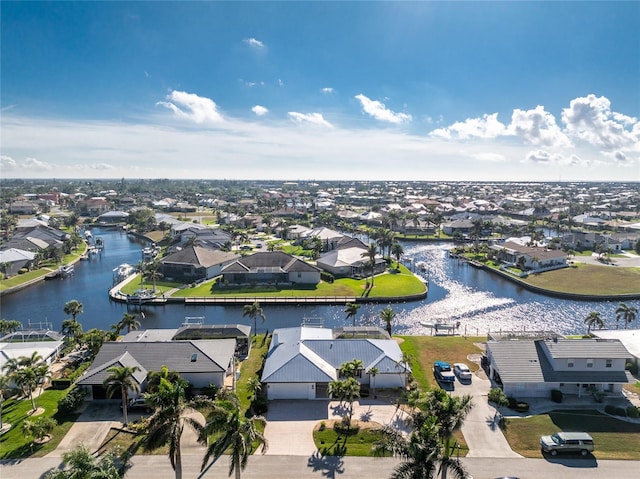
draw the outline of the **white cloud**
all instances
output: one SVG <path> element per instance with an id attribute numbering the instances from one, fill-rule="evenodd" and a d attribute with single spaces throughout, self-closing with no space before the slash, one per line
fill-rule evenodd
<path id="1" fill-rule="evenodd" d="M 109 164 L 103 163 L 96 163 L 98 164 L 94 164 L 88 165 L 89 169 L 96 170 L 110 170 L 114 169 L 114 166 Z"/>
<path id="2" fill-rule="evenodd" d="M 637 119 L 612 111 L 609 99 L 603 96 L 599 97 L 591 94 L 586 97 L 580 97 L 571 101 L 569 108 L 564 109 L 562 113 L 562 120 L 566 126 L 566 130 L 573 136 L 605 150 L 611 152 L 617 149 L 628 149 L 633 151 L 640 152 L 640 124 Z"/>
<path id="3" fill-rule="evenodd" d="M 512 120 L 507 130 L 520 137 L 531 144 L 549 147 L 562 148 L 571 146 L 571 142 L 556 123 L 555 118 L 551 113 L 545 111 L 544 107 L 539 105 L 535 109 L 529 110 L 523 110 L 517 109 L 513 110 Z"/>
<path id="4" fill-rule="evenodd" d="M 34 158 L 27 157 L 22 163 L 21 167 L 26 169 L 43 170 L 50 171 L 54 169 L 54 165 L 38 160 Z"/>
<path id="5" fill-rule="evenodd" d="M 0 170 L 11 170 L 15 169 L 17 165 L 16 161 L 12 158 L 8 156 L 4 155 L 0 155 Z"/>
<path id="6" fill-rule="evenodd" d="M 260 105 L 256 105 L 250 109 L 258 116 L 262 116 L 269 112 L 269 111 L 267 108 Z"/>
<path id="7" fill-rule="evenodd" d="M 281 79 L 279 79 L 277 80 L 278 86 L 283 87 L 284 85 L 284 81 Z"/>
<path id="8" fill-rule="evenodd" d="M 507 134 L 507 129 L 504 124 L 497 120 L 498 113 L 486 114 L 481 118 L 470 118 L 462 122 L 457 122 L 448 127 L 433 130 L 430 134 L 432 136 L 447 139 L 462 139 L 464 140 L 472 138 L 495 138 Z"/>
<path id="9" fill-rule="evenodd" d="M 259 49 L 264 48 L 264 43 L 261 41 L 254 38 L 248 38 L 243 40 L 244 42 L 245 43 L 251 47 Z"/>
<path id="10" fill-rule="evenodd" d="M 250 87 L 260 86 L 264 86 L 264 81 L 253 82 L 242 79 L 239 79 L 240 82 L 246 86 Z"/>
<path id="11" fill-rule="evenodd" d="M 321 88 L 321 92 L 324 94 L 330 95 L 331 94 L 335 91 L 334 90 L 332 87 L 323 87 L 325 88 Z"/>
<path id="12" fill-rule="evenodd" d="M 360 101 L 363 111 L 377 120 L 389 122 L 395 124 L 410 122 L 412 119 L 411 115 L 403 113 L 397 113 L 387 109 L 385 105 L 378 101 L 370 99 L 363 94 L 359 94 L 354 97 Z"/>
<path id="13" fill-rule="evenodd" d="M 288 112 L 289 117 L 299 123 L 309 123 L 317 125 L 325 126 L 331 128 L 333 127 L 329 122 L 324 119 L 322 114 L 318 113 L 307 113 L 307 114 L 296 112 Z"/>
<path id="14" fill-rule="evenodd" d="M 174 90 L 165 98 L 169 101 L 163 102 L 157 102 L 157 105 L 165 107 L 173 111 L 176 116 L 180 118 L 186 119 L 198 124 L 209 122 L 219 123 L 224 121 L 223 117 L 218 111 L 216 103 L 211 99 L 199 96 L 195 94 Z"/>

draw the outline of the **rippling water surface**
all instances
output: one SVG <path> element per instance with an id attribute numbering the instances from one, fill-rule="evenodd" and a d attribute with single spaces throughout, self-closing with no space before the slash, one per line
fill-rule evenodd
<path id="1" fill-rule="evenodd" d="M 415 262 L 424 261 L 428 264 L 429 295 L 425 300 L 391 305 L 397 313 L 394 332 L 408 334 L 429 334 L 430 330 L 420 323 L 447 320 L 460 321 L 460 333 L 476 334 L 492 330 L 552 329 L 565 334 L 579 333 L 585 330 L 583 320 L 590 311 L 598 311 L 613 326 L 617 302 L 579 302 L 547 297 L 529 292 L 499 277 L 447 257 L 448 244 L 424 244 L 407 242 L 403 244 L 406 258 Z M 110 302 L 106 293 L 112 282 L 112 269 L 124 262 L 135 264 L 140 260 L 141 244 L 113 230 L 94 230 L 94 234 L 104 237 L 106 246 L 102 256 L 92 261 L 77 263 L 74 278 L 43 282 L 20 292 L 1 297 L 1 318 L 21 320 L 26 325 L 28 321 L 48 321 L 58 330 L 65 317 L 63 309 L 65 301 L 77 299 L 84 304 L 84 313 L 78 318 L 86 330 L 93 327 L 104 329 L 119 321 L 126 310 L 126 305 Z M 149 306 L 144 309 L 143 327 L 179 327 L 186 317 L 204 317 L 207 324 L 243 323 L 252 325 L 252 321 L 242 317 L 242 306 L 196 306 L 168 305 L 156 307 Z M 259 330 L 299 325 L 303 319 L 318 319 L 327 327 L 347 325 L 343 306 L 296 306 L 280 307 L 264 305 L 266 323 L 257 325 Z M 362 305 L 357 317 L 358 323 L 379 325 L 378 312 L 389 304 Z"/>

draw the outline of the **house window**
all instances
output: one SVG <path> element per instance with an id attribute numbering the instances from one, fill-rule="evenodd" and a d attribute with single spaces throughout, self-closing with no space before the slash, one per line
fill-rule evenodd
<path id="1" fill-rule="evenodd" d="M 568 368 L 573 368 L 574 366 L 574 359 L 569 359 L 568 358 L 567 363 Z"/>
<path id="2" fill-rule="evenodd" d="M 587 359 L 587 365 L 586 363 L 587 368 L 592 368 L 593 366 L 593 359 Z"/>
<path id="3" fill-rule="evenodd" d="M 613 363 L 614 362 L 610 359 L 607 359 L 606 362 L 606 368 L 611 368 Z"/>
<path id="4" fill-rule="evenodd" d="M 300 278 L 302 277 L 301 273 L 297 273 L 297 277 Z"/>

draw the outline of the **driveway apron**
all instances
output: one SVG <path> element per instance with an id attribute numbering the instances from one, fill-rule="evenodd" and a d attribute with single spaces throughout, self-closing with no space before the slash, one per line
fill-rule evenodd
<path id="1" fill-rule="evenodd" d="M 501 430 L 498 426 L 497 410 L 489 404 L 487 398 L 491 385 L 490 380 L 480 378 L 475 374 L 471 384 L 462 384 L 457 381 L 452 396 L 473 395 L 473 408 L 465 420 L 461 429 L 469 449 L 468 457 L 490 457 L 499 458 L 522 457 L 511 449 Z"/>

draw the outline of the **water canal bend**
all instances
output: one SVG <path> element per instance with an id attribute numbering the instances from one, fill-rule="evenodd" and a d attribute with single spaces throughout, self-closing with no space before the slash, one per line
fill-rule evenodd
<path id="1" fill-rule="evenodd" d="M 565 334 L 581 333 L 585 330 L 583 319 L 592 311 L 597 311 L 613 326 L 617 302 L 575 301 L 549 297 L 528 291 L 506 280 L 447 257 L 446 251 L 451 245 L 428 243 L 404 243 L 405 257 L 428 263 L 429 294 L 425 300 L 390 305 L 397 313 L 394 332 L 404 334 L 429 334 L 429 330 L 421 326 L 421 322 L 440 320 L 460 321 L 460 331 L 473 334 L 499 330 L 552 329 Z M 54 329 L 59 329 L 64 318 L 63 308 L 66 301 L 76 299 L 83 303 L 84 313 L 78 317 L 85 330 L 93 327 L 107 329 L 120 320 L 128 306 L 108 300 L 108 290 L 112 285 L 112 270 L 122 263 L 136 264 L 140 260 L 143 243 L 117 231 L 95 229 L 93 235 L 100 235 L 105 240 L 105 248 L 101 255 L 92 260 L 78 263 L 73 277 L 62 280 L 48 281 L 2 297 L 1 314 L 3 319 L 17 319 L 26 326 L 29 322 L 48 321 Z M 204 317 L 209 324 L 253 323 L 242 315 L 242 306 L 224 306 L 168 304 L 161 306 L 144 306 L 143 327 L 168 328 L 180 326 L 186 317 Z M 303 318 L 320 320 L 328 327 L 345 325 L 343 306 L 318 305 L 282 306 L 265 306 L 266 321 L 260 330 L 299 325 Z M 361 324 L 379 324 L 378 313 L 387 304 L 364 304 L 357 317 Z"/>

